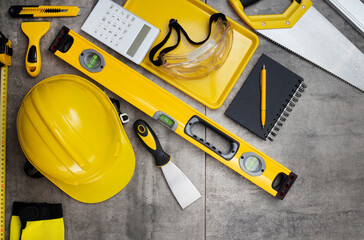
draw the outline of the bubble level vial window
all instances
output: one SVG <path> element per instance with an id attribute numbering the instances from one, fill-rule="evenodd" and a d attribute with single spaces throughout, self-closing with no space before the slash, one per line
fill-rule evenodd
<path id="1" fill-rule="evenodd" d="M 162 114 L 161 114 L 159 118 L 157 119 L 161 122 L 170 128 L 172 128 L 173 127 L 175 123 L 174 120 L 173 120 L 167 116 Z"/>

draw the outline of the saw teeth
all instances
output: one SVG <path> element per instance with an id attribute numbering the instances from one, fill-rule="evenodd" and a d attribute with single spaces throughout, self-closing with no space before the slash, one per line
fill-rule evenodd
<path id="1" fill-rule="evenodd" d="M 362 90 L 358 88 L 350 83 L 341 78 L 329 71 L 316 64 L 304 57 L 291 50 L 275 41 L 267 37 L 259 32 L 255 30 L 253 30 L 256 34 L 263 37 L 273 43 L 277 45 L 291 53 L 306 61 L 324 71 L 328 73 L 336 78 L 353 87 L 361 92 L 364 92 L 364 90 Z"/>

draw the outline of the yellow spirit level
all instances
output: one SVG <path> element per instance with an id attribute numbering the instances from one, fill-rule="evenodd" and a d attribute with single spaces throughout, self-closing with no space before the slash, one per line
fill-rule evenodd
<path id="1" fill-rule="evenodd" d="M 182 101 L 104 51 L 68 28 L 63 27 L 53 42 L 49 49 L 51 52 L 118 95 L 148 115 L 154 118 L 173 131 L 198 147 L 210 155 L 226 165 L 279 199 L 283 199 L 294 182 L 297 176 L 288 169 L 271 158 L 248 144 L 214 122 Z M 210 129 L 223 138 L 230 146 L 229 151 L 222 151 L 196 134 L 193 128 L 196 125 L 202 125 Z"/>
<path id="2" fill-rule="evenodd" d="M 3 240 L 5 239 L 5 184 L 6 178 L 5 174 L 6 168 L 6 123 L 7 101 L 7 88 L 8 70 L 8 66 L 11 66 L 11 57 L 13 52 L 12 49 L 11 41 L 9 40 L 0 32 L 0 72 L 1 76 L 0 91 L 0 105 L 1 107 L 0 112 L 1 116 L 0 117 L 1 121 L 0 128 L 1 126 L 0 137 L 1 142 L 0 165 L 1 170 L 0 173 L 0 239 Z"/>

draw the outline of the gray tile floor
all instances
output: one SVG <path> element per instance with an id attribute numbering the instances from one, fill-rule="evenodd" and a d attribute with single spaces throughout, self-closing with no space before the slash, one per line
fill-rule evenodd
<path id="1" fill-rule="evenodd" d="M 284 201 L 279 201 L 222 164 L 154 121 L 125 101 L 121 102 L 123 111 L 128 113 L 132 122 L 140 118 L 147 120 L 159 136 L 163 136 L 161 143 L 166 151 L 173 155 L 174 161 L 196 186 L 204 197 L 182 211 L 168 188 L 160 170 L 155 167 L 152 158 L 137 139 L 132 129 L 132 123 L 127 124 L 125 128 L 136 154 L 136 167 L 134 175 L 128 186 L 110 200 L 97 204 L 84 204 L 70 198 L 46 179 L 31 179 L 25 176 L 22 169 L 25 159 L 18 142 L 16 132 L 16 115 L 23 97 L 37 82 L 54 75 L 67 73 L 85 76 L 46 50 L 61 27 L 65 25 L 80 33 L 81 27 L 97 0 L 65 1 L 30 1 L 0 0 L 0 30 L 13 42 L 14 54 L 9 76 L 8 99 L 6 213 L 6 232 L 8 236 L 12 201 L 63 203 L 66 239 L 124 239 L 128 240 L 155 239 L 281 239 L 364 239 L 364 161 L 364 94 L 350 86 L 260 37 L 259 47 L 222 107 L 217 110 L 211 110 L 102 45 L 106 50 L 162 87 L 289 168 L 298 174 L 299 178 Z M 265 142 L 223 115 L 225 111 L 262 53 L 267 54 L 304 78 L 309 87 L 286 122 L 274 142 Z M 24 67 L 24 59 L 27 43 L 27 39 L 20 29 L 21 19 L 11 19 L 6 12 L 9 6 L 17 4 L 47 4 L 76 5 L 85 7 L 84 13 L 78 18 L 38 19 L 52 22 L 50 30 L 41 41 L 42 57 L 43 62 L 41 74 L 35 79 L 28 77 Z M 364 48 L 364 38 L 346 21 L 324 1 L 313 0 L 315 7 L 363 52 Z M 288 7 L 290 0 L 265 1 L 247 10 L 251 14 L 258 12 L 279 13 Z M 206 0 L 207 4 L 221 11 L 236 21 L 246 26 L 225 0 Z M 84 33 L 80 34 L 95 43 L 100 44 Z"/>

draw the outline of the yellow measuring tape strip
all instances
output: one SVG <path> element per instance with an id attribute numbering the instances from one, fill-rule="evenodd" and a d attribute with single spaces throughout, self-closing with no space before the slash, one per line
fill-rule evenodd
<path id="1" fill-rule="evenodd" d="M 12 50 L 11 42 L 0 32 L 0 71 L 1 77 L 0 75 L 1 81 L 0 92 L 1 102 L 1 130 L 0 134 L 1 142 L 1 148 L 0 167 L 1 165 L 0 174 L 0 187 L 1 185 L 0 192 L 0 238 L 1 240 L 5 239 L 5 184 L 6 178 L 5 174 L 6 170 L 6 123 L 7 101 L 7 90 L 8 70 L 8 66 L 11 66 L 11 62 Z"/>
<path id="2" fill-rule="evenodd" d="M 7 102 L 7 86 L 8 68 L 4 66 L 5 67 L 1 67 L 1 134 L 0 132 L 1 138 L 1 167 L 0 180 L 1 184 L 0 207 L 0 239 L 5 239 L 5 182 L 6 178 L 5 174 L 6 168 L 6 116 L 7 106 L 6 108 Z"/>
<path id="3" fill-rule="evenodd" d="M 283 199 L 294 182 L 297 176 L 288 169 L 277 162 L 276 161 L 231 133 L 207 117 L 140 74 L 68 28 L 63 27 L 50 47 L 49 50 L 59 57 L 124 99 L 148 115 L 154 118 L 173 131 L 238 173 L 279 199 Z M 193 126 L 202 125 L 211 130 L 229 143 L 230 147 L 229 151 L 223 151 L 214 146 L 214 141 L 208 142 L 194 132 Z"/>

